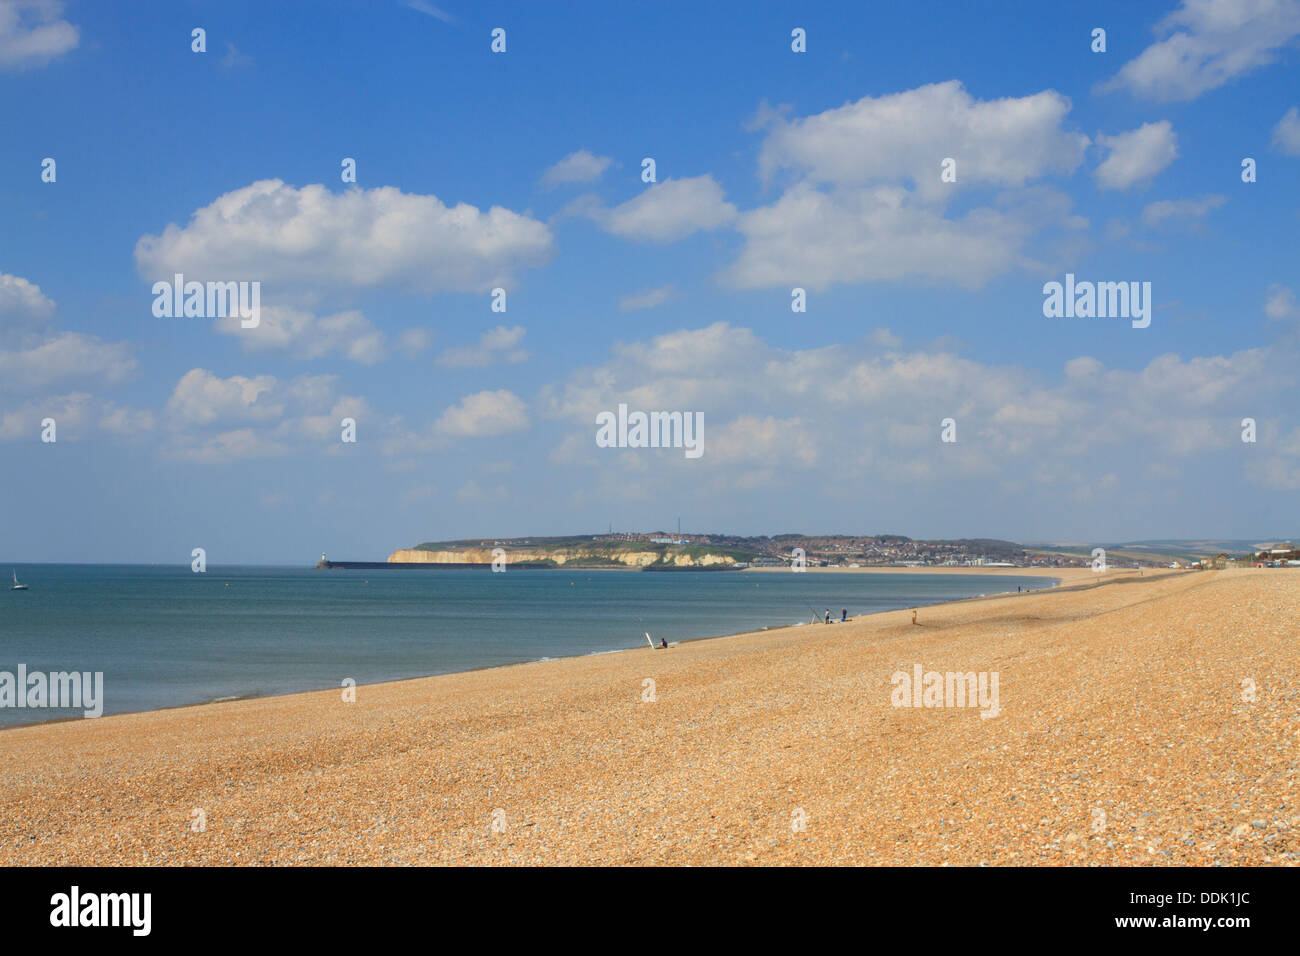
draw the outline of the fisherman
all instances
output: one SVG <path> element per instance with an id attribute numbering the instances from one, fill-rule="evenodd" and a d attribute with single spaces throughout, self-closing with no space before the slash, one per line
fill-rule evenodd
<path id="1" fill-rule="evenodd" d="M 668 646 L 666 638 L 661 638 L 660 648 L 667 648 Z"/>
<path id="2" fill-rule="evenodd" d="M 841 622 L 847 622 L 847 609 L 842 609 Z"/>
<path id="3" fill-rule="evenodd" d="M 824 623 L 827 624 L 831 623 L 831 618 L 829 609 L 826 609 L 824 619 Z"/>

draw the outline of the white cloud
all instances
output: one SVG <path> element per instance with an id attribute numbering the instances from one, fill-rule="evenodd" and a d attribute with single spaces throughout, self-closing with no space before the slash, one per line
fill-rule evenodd
<path id="1" fill-rule="evenodd" d="M 614 354 L 620 358 L 659 373 L 697 372 L 706 376 L 713 371 L 733 372 L 745 369 L 761 357 L 761 342 L 749 329 L 732 327 L 723 321 L 698 329 L 685 329 L 657 335 L 647 342 L 619 343 L 613 347 Z"/>
<path id="2" fill-rule="evenodd" d="M 742 214 L 737 228 L 746 241 L 738 260 L 722 273 L 724 282 L 739 289 L 790 285 L 820 290 L 832 284 L 904 279 L 910 277 L 950 281 L 974 287 L 1008 270 L 1029 263 L 1021 248 L 1038 227 L 1033 218 L 1045 210 L 1061 208 L 1059 195 L 1038 210 L 977 208 L 958 219 L 945 218 L 939 210 L 916 202 L 906 190 L 898 187 L 843 189 L 828 194 L 801 183 L 785 193 L 775 204 Z"/>
<path id="3" fill-rule="evenodd" d="M 1272 144 L 1274 148 L 1289 156 L 1300 156 L 1300 108 L 1293 106 L 1284 115 L 1273 128 L 1272 135 Z"/>
<path id="4" fill-rule="evenodd" d="M 509 390 L 481 391 L 466 396 L 457 404 L 447 408 L 435 423 L 435 431 L 442 435 L 458 437 L 478 437 L 499 435 L 524 429 L 528 425 L 527 405 Z"/>
<path id="5" fill-rule="evenodd" d="M 400 333 L 398 340 L 398 347 L 407 357 L 414 358 L 431 346 L 434 336 L 429 330 L 422 328 L 409 328 Z"/>
<path id="6" fill-rule="evenodd" d="M 664 286 L 621 297 L 618 304 L 620 311 L 626 312 L 655 307 L 663 304 L 671 299 L 675 293 L 674 285 L 671 284 Z"/>
<path id="7" fill-rule="evenodd" d="M 186 227 L 169 224 L 159 236 L 143 235 L 134 249 L 137 268 L 146 279 L 169 278 L 174 273 L 184 273 L 187 280 L 259 280 L 281 291 L 285 286 L 310 289 L 317 286 L 398 287 L 424 292 L 477 291 L 508 284 L 517 269 L 544 264 L 554 251 L 551 233 L 542 222 L 494 205 L 486 212 L 465 203 L 449 207 L 433 196 L 408 194 L 392 186 L 332 193 L 320 184 L 294 188 L 279 180 L 263 180 L 225 194 L 194 212 Z"/>
<path id="8" fill-rule="evenodd" d="M 940 182 L 940 162 L 950 157 L 956 160 L 957 182 L 1019 185 L 1051 173 L 1070 174 L 1081 164 L 1089 137 L 1061 128 L 1072 106 L 1068 98 L 1049 90 L 1023 97 L 983 101 L 974 99 L 956 79 L 878 97 L 866 97 L 841 107 L 789 122 L 768 114 L 769 133 L 763 144 L 758 166 L 765 181 L 776 169 L 793 168 L 812 182 L 851 185 L 909 181 L 928 199 L 951 191 L 951 185 Z"/>
<path id="9" fill-rule="evenodd" d="M 44 333 L 55 310 L 55 303 L 43 294 L 38 286 L 23 278 L 0 272 L 0 330 L 6 337 L 30 343 L 29 337 Z"/>
<path id="10" fill-rule="evenodd" d="M 6 407 L 0 411 L 0 440 L 37 440 L 40 435 L 42 419 L 54 418 L 60 439 L 76 439 L 83 436 L 92 418 L 95 399 L 90 394 L 75 393 L 30 401 L 18 407 Z"/>
<path id="11" fill-rule="evenodd" d="M 279 394 L 288 402 L 300 408 L 321 409 L 331 404 L 334 400 L 338 379 L 336 375 L 301 375 L 283 384 L 275 383 L 275 387 L 280 390 Z"/>
<path id="12" fill-rule="evenodd" d="M 0 272 L 0 346 L 0 369 L 0 393 L 39 388 L 66 380 L 73 380 L 82 387 L 93 382 L 116 384 L 129 378 L 136 370 L 137 364 L 127 343 L 109 343 L 91 335 L 69 332 L 54 333 L 51 320 L 56 310 L 55 303 L 41 292 L 38 286 L 21 277 Z"/>
<path id="13" fill-rule="evenodd" d="M 94 336 L 66 332 L 43 340 L 40 344 L 11 351 L 0 350 L 0 390 L 15 388 L 35 388 L 49 385 L 62 380 L 74 380 L 82 386 L 92 380 L 112 384 L 122 382 L 133 374 L 138 364 L 126 343 L 107 343 Z"/>
<path id="14" fill-rule="evenodd" d="M 412 9 L 426 14 L 445 23 L 451 23 L 455 22 L 455 18 L 445 11 L 426 0 L 406 0 L 406 6 Z"/>
<path id="15" fill-rule="evenodd" d="M 1177 136 L 1168 120 L 1146 124 L 1136 129 L 1113 136 L 1099 135 L 1098 143 L 1109 150 L 1109 156 L 1093 171 L 1100 188 L 1126 190 L 1136 184 L 1148 182 L 1178 157 Z"/>
<path id="16" fill-rule="evenodd" d="M 326 414 L 305 414 L 301 417 L 285 420 L 274 432 L 275 436 L 288 440 L 304 437 L 329 444 L 331 449 L 341 449 L 341 424 L 343 419 L 351 418 L 363 432 L 377 420 L 365 399 L 354 396 L 344 396 L 333 402 Z M 329 403 L 327 399 L 311 407 L 320 409 Z M 328 377 L 331 390 L 333 385 L 333 377 Z"/>
<path id="17" fill-rule="evenodd" d="M 0 410 L 0 440 L 38 440 L 42 430 L 41 422 L 48 417 L 55 420 L 59 442 L 87 438 L 94 427 L 119 437 L 132 438 L 149 432 L 155 427 L 156 419 L 152 412 L 120 406 L 85 393 L 73 393 L 31 400 L 21 405 Z"/>
<path id="18" fill-rule="evenodd" d="M 877 97 L 868 97 L 808 117 L 787 119 L 781 111 L 763 108 L 755 126 L 768 129 L 758 161 L 764 181 L 785 170 L 796 178 L 774 203 L 741 213 L 735 227 L 745 239 L 739 258 L 720 275 L 724 284 L 741 289 L 781 286 L 822 289 L 834 284 L 917 279 L 976 287 L 1009 270 L 1043 266 L 1025 250 L 1030 239 L 1036 238 L 1033 255 L 1060 254 L 1060 240 L 1039 235 L 1047 230 L 1077 234 L 1087 221 L 1071 212 L 1068 196 L 1034 180 L 1073 173 L 1084 159 L 1090 138 L 1063 125 L 1072 107 L 1068 98 L 1049 90 L 1018 98 L 978 101 L 956 80 Z M 992 201 L 949 217 L 945 210 L 958 185 L 999 188 Z M 957 183 L 941 182 L 942 161 L 955 159 Z"/>
<path id="19" fill-rule="evenodd" d="M 1050 382 L 1026 368 L 983 364 L 946 349 L 881 351 L 870 341 L 800 350 L 769 345 L 748 329 L 718 323 L 617 346 L 607 362 L 574 372 L 566 381 L 542 389 L 538 404 L 547 417 L 573 426 L 550 457 L 554 465 L 600 471 L 591 479 L 599 488 L 610 474 L 625 475 L 632 467 L 651 473 L 636 480 L 653 490 L 657 469 L 678 469 L 684 463 L 626 452 L 605 454 L 593 446 L 595 415 L 624 403 L 633 409 L 702 412 L 706 423 L 704 456 L 690 475 L 711 487 L 742 489 L 787 484 L 792 474 L 832 459 L 837 466 L 798 481 L 841 486 L 846 493 L 874 482 L 947 482 L 978 477 L 1006 482 L 1042 470 L 1065 495 L 1143 464 L 1155 450 L 1173 461 L 1237 446 L 1240 417 L 1231 399 L 1266 379 L 1288 388 L 1298 380 L 1290 353 L 1257 348 L 1222 356 L 1160 355 L 1136 371 L 1108 367 L 1087 355 L 1070 360 Z M 948 416 L 957 420 L 959 443 L 949 447 L 940 442 L 940 422 Z M 1098 460 L 1107 466 L 1089 475 Z"/>
<path id="20" fill-rule="evenodd" d="M 1153 402 L 1163 398 L 1178 399 L 1189 404 L 1210 407 L 1226 398 L 1236 390 L 1248 386 L 1252 378 L 1263 373 L 1264 353 L 1259 350 L 1248 350 L 1229 356 L 1195 357 L 1185 360 L 1173 353 L 1156 356 L 1136 377 L 1138 394 Z"/>
<path id="21" fill-rule="evenodd" d="M 1140 98 L 1158 101 L 1187 101 L 1275 61 L 1280 51 L 1300 35 L 1300 2 L 1296 0 L 1184 0 L 1182 6 L 1161 20 L 1155 28 L 1160 39 L 1122 67 L 1116 76 L 1102 86 L 1102 90 L 1125 89 Z"/>
<path id="22" fill-rule="evenodd" d="M 515 364 L 528 359 L 528 352 L 519 347 L 525 335 L 525 328 L 521 326 L 508 327 L 498 326 L 484 333 L 476 345 L 448 348 L 437 357 L 436 362 L 441 366 L 459 368 L 482 368 L 501 362 Z"/>
<path id="23" fill-rule="evenodd" d="M 253 378 L 237 375 L 223 379 L 204 369 L 196 368 L 186 373 L 178 382 L 167 404 L 167 411 L 177 425 L 205 425 L 220 421 L 243 420 L 266 420 L 278 418 L 284 413 L 284 405 L 271 400 L 270 394 L 277 381 L 272 375 L 261 375 Z"/>
<path id="24" fill-rule="evenodd" d="M 122 435 L 135 435 L 153 430 L 157 422 L 156 417 L 152 411 L 124 407 L 109 403 L 104 403 L 101 414 L 100 427 L 107 432 Z"/>
<path id="25" fill-rule="evenodd" d="M 0 5 L 0 69 L 18 70 L 43 66 L 58 56 L 77 47 L 79 40 L 79 28 L 62 19 L 63 3 L 52 0 L 1 0 Z"/>
<path id="26" fill-rule="evenodd" d="M 0 319 L 12 314 L 21 315 L 34 315 L 47 317 L 53 313 L 55 306 L 54 302 L 43 294 L 38 286 L 23 278 L 5 273 L 0 273 Z"/>
<path id="27" fill-rule="evenodd" d="M 337 453 L 342 447 L 340 442 L 342 418 L 354 418 L 360 433 L 380 439 L 386 438 L 390 424 L 375 414 L 363 398 L 337 394 L 338 378 L 332 375 L 305 375 L 283 382 L 270 375 L 221 377 L 198 367 L 182 376 L 165 408 L 169 435 L 163 454 L 206 464 L 284 454 L 297 450 L 314 449 Z"/>
<path id="28" fill-rule="evenodd" d="M 1169 220 L 1195 220 L 1203 218 L 1211 211 L 1223 205 L 1228 200 L 1222 195 L 1208 195 L 1193 199 L 1165 200 L 1150 203 L 1142 210 L 1142 221 L 1149 226 L 1154 226 Z"/>
<path id="29" fill-rule="evenodd" d="M 708 430 L 705 447 L 712 463 L 774 465 L 779 468 L 812 467 L 818 460 L 817 449 L 803 421 L 798 418 L 781 419 L 774 416 L 741 415 L 731 421 Z"/>
<path id="30" fill-rule="evenodd" d="M 586 213 L 607 231 L 620 237 L 637 240 L 667 242 L 678 240 L 698 231 L 708 231 L 725 227 L 737 217 L 736 207 L 725 201 L 722 187 L 708 174 L 682 179 L 669 178 L 648 187 L 637 197 L 610 209 L 592 208 Z"/>
<path id="31" fill-rule="evenodd" d="M 1264 310 L 1267 317 L 1273 320 L 1284 320 L 1300 314 L 1300 310 L 1297 310 L 1296 297 L 1292 289 L 1278 284 L 1274 284 L 1268 288 Z"/>
<path id="32" fill-rule="evenodd" d="M 285 307 L 265 306 L 261 308 L 259 325 L 245 329 L 238 314 L 215 320 L 217 331 L 239 338 L 244 349 L 251 352 L 276 350 L 292 352 L 298 358 L 313 359 L 336 355 L 367 365 L 382 361 L 387 353 L 384 333 L 369 322 L 360 311 L 352 310 L 325 316 L 317 316 L 310 312 Z"/>
<path id="33" fill-rule="evenodd" d="M 610 157 L 594 155 L 585 148 L 567 156 L 547 169 L 542 176 L 542 183 L 549 186 L 572 183 L 589 183 L 599 179 L 612 162 Z"/>

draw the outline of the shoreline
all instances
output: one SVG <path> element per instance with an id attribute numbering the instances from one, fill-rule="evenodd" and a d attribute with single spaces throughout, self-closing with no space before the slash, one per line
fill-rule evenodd
<path id="1" fill-rule="evenodd" d="M 25 865 L 682 864 L 1296 865 L 1300 818 L 1285 804 L 1298 761 L 1275 756 L 1295 735 L 1293 687 L 1300 669 L 1291 645 L 1300 617 L 1294 579 L 1245 569 L 1197 574 L 1117 575 L 1035 591 L 930 605 L 914 627 L 907 611 L 884 611 L 835 627 L 793 627 L 683 643 L 665 655 L 601 654 L 361 686 L 354 702 L 342 702 L 338 689 L 14 728 L 0 739 L 6 786 L 0 799 L 0 862 Z M 992 720 L 971 709 L 891 706 L 891 675 L 916 668 L 1001 673 L 1001 708 Z M 1259 687 L 1249 705 L 1240 700 L 1243 673 Z M 194 807 L 206 813 L 206 831 L 189 828 Z M 806 814 L 807 833 L 790 830 L 795 811 Z M 510 823 L 498 833 L 489 826 L 499 811 Z M 1107 830 L 1096 830 L 1096 809 L 1105 811 Z"/>
<path id="2" fill-rule="evenodd" d="M 971 566 L 906 566 L 876 565 L 855 568 L 811 566 L 798 573 L 846 573 L 850 574 L 867 573 L 892 574 L 954 574 L 976 576 L 1016 576 L 1059 577 L 1063 571 L 1075 576 L 1077 572 L 1093 573 L 1089 567 L 1058 567 L 1050 568 Z M 791 573 L 789 567 L 751 567 L 740 569 L 744 573 L 767 573 L 778 572 Z M 1172 570 L 1167 568 L 1144 568 L 1140 570 L 1154 572 Z M 1108 571 L 1135 571 L 1140 569 L 1113 568 Z"/>
<path id="3" fill-rule="evenodd" d="M 86 720 L 102 721 L 110 718 L 132 716 L 235 703 L 250 700 L 262 700 L 331 692 L 341 688 L 331 687 L 266 694 L 255 692 L 247 692 L 199 701 L 106 714 L 91 719 L 73 715 L 54 717 L 20 724 L 0 725 L 0 734 L 57 723 L 74 723 Z M 627 647 L 486 665 L 466 669 L 426 673 L 355 684 L 356 688 L 376 687 L 403 682 L 479 672 L 556 661 L 580 660 L 588 657 L 637 651 L 642 648 L 638 645 Z M 739 637 L 813 625 L 820 622 L 801 622 L 796 624 L 766 626 L 758 630 L 738 631 L 715 635 L 678 638 L 675 643 L 684 644 Z M 933 607 L 981 600 L 1018 593 L 1007 591 L 918 605 L 916 607 Z M 1064 586 L 1063 578 L 1042 574 L 1018 575 L 1053 579 L 1053 584 L 1033 591 L 1052 590 Z M 897 613 L 901 608 L 874 612 L 850 619 L 848 623 L 881 614 Z M 758 571 L 791 571 L 782 568 L 758 569 Z M 983 576 L 1003 576 L 996 572 L 984 571 Z M 814 569 L 809 571 L 846 570 L 856 571 L 860 569 Z M 907 571 L 924 569 L 898 568 L 892 570 Z M 567 570 L 562 568 L 537 570 Z M 638 570 L 633 568 L 608 570 Z M 833 619 L 832 624 L 844 623 Z M 1084 569 L 1056 569 L 1061 570 L 1088 570 Z"/>

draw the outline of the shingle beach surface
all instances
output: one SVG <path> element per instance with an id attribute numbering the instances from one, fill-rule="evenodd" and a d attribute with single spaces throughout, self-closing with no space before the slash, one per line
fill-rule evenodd
<path id="1" fill-rule="evenodd" d="M 343 702 L 340 689 L 0 731 L 0 858 L 6 864 L 554 864 L 1295 865 L 1300 851 L 1300 652 L 1300 571 L 1244 569 L 1213 572 L 1073 574 L 1060 589 L 922 608 L 915 627 L 908 611 L 696 642 L 356 688 L 356 703 Z M 925 671 L 998 672 L 1001 713 L 985 719 L 977 707 L 894 707 L 892 675 L 920 664 Z M 200 807 L 207 827 L 191 828 Z"/>

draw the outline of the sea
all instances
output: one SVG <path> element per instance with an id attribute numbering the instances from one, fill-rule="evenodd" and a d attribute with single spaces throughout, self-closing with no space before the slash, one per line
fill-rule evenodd
<path id="1" fill-rule="evenodd" d="M 198 574 L 188 566 L 96 565 L 17 565 L 25 591 L 0 590 L 0 681 L 4 672 L 103 672 L 103 714 L 133 712 L 216 701 L 341 687 L 346 678 L 359 684 L 647 647 L 646 632 L 657 642 L 703 638 L 808 623 L 829 609 L 836 620 L 846 608 L 850 617 L 995 593 L 1051 587 L 1055 578 L 998 575 L 708 572 L 557 569 L 324 570 L 258 566 L 212 566 Z M 0 706 L 0 727 L 82 716 L 82 710 Z"/>

